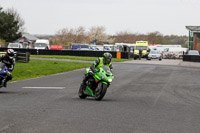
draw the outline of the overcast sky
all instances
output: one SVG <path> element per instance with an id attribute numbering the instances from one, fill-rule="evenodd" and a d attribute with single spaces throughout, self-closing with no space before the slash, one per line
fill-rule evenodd
<path id="1" fill-rule="evenodd" d="M 32 34 L 55 34 L 59 29 L 66 28 L 78 28 L 79 26 L 83 26 L 87 29 L 93 26 L 105 26 L 106 30 L 106 33 L 113 35 L 121 31 L 126 31 L 134 33 L 143 33 L 145 34 L 151 32 L 158 31 L 165 35 L 169 35 L 173 34 L 178 35 L 188 35 L 188 32 L 184 26 L 189 25 L 199 26 L 200 24 L 199 9 L 200 11 L 200 0 L 0 0 L 0 4 L 4 9 L 8 8 L 12 8 L 16 9 L 21 16 L 25 21 L 25 25 L 26 31 Z"/>

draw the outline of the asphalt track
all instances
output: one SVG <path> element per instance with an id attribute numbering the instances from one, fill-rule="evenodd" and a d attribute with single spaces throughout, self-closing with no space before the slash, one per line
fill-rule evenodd
<path id="1" fill-rule="evenodd" d="M 169 66 L 163 65 L 139 64 L 125 63 L 116 63 L 114 66 L 114 72 L 115 78 L 107 93 L 102 101 L 96 101 L 92 98 L 88 98 L 84 100 L 78 98 L 77 92 L 83 76 L 84 69 L 32 79 L 9 83 L 7 88 L 2 88 L 0 91 L 0 132 L 4 133 L 103 133 L 187 133 L 198 133 L 200 130 L 200 73 L 200 69 L 196 67 Z"/>

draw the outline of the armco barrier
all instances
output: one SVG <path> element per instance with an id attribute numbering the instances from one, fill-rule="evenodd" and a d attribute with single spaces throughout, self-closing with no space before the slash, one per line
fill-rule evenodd
<path id="1" fill-rule="evenodd" d="M 80 56 L 95 57 L 100 57 L 107 51 L 88 51 L 72 50 L 38 50 L 38 55 L 65 55 L 76 56 Z M 116 52 L 110 52 L 115 59 L 116 57 Z"/>
<path id="2" fill-rule="evenodd" d="M 197 62 L 200 62 L 200 56 L 198 55 L 183 55 L 183 61 Z"/>
<path id="3" fill-rule="evenodd" d="M 15 52 L 19 52 L 24 53 L 28 52 L 33 55 L 36 55 L 37 54 L 37 50 L 35 49 L 25 49 L 17 48 L 13 48 Z M 0 51 L 4 52 L 2 51 L 4 51 L 5 53 L 8 48 L 0 48 Z"/>
<path id="4" fill-rule="evenodd" d="M 128 52 L 121 52 L 121 58 L 124 59 L 129 59 L 130 57 L 130 53 Z M 115 53 L 116 53 L 116 52 L 115 51 Z"/>
<path id="5" fill-rule="evenodd" d="M 20 62 L 27 63 L 30 61 L 30 56 L 29 52 L 24 53 L 18 52 L 16 54 L 16 61 Z"/>
<path id="6" fill-rule="evenodd" d="M 29 52 L 23 53 L 19 52 L 15 52 L 15 57 L 16 61 L 20 62 L 27 63 L 30 61 L 30 53 Z M 0 56 L 3 56 L 1 55 L 6 54 L 6 52 L 0 52 Z"/>
<path id="7" fill-rule="evenodd" d="M 104 54 L 102 53 L 108 52 L 112 54 L 113 58 L 116 58 L 117 56 L 117 52 L 111 51 L 88 51 L 72 50 L 45 50 L 29 49 L 13 49 L 17 52 L 25 53 L 28 52 L 32 55 L 64 55 L 75 56 L 79 56 L 96 57 L 100 57 Z M 126 52 L 121 52 L 121 57 L 122 59 L 126 59 L 130 58 L 130 53 Z M 0 48 L 0 51 L 5 51 L 8 49 L 6 48 Z"/>
<path id="8" fill-rule="evenodd" d="M 7 52 L 0 52 L 0 57 L 4 54 Z"/>

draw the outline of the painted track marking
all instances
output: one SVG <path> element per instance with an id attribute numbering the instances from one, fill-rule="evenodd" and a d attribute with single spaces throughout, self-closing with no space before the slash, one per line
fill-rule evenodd
<path id="1" fill-rule="evenodd" d="M 32 89 L 64 89 L 66 87 L 23 87 L 21 88 Z"/>

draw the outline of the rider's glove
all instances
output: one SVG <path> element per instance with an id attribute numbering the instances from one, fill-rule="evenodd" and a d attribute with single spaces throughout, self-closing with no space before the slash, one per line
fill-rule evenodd
<path id="1" fill-rule="evenodd" d="M 111 73 L 113 73 L 113 69 L 111 69 Z"/>
<path id="2" fill-rule="evenodd" d="M 90 70 L 89 73 L 90 75 L 94 75 L 94 72 Z"/>
<path id="3" fill-rule="evenodd" d="M 97 71 L 95 70 L 93 70 L 93 73 L 97 73 Z"/>
<path id="4" fill-rule="evenodd" d="M 11 72 L 9 70 L 7 73 L 7 76 L 10 76 L 11 74 Z"/>

